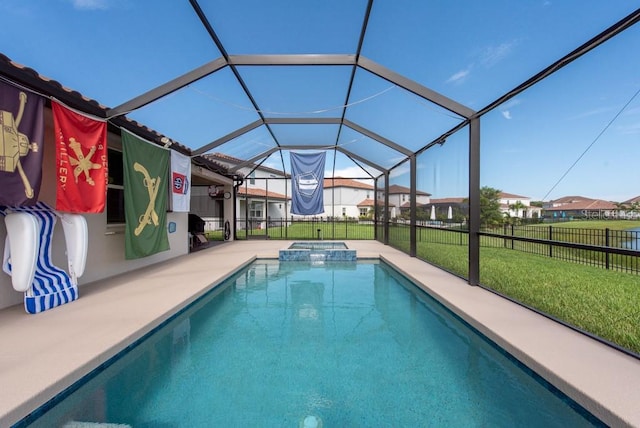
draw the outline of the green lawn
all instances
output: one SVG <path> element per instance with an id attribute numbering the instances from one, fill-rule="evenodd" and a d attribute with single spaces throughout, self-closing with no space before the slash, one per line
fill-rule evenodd
<path id="1" fill-rule="evenodd" d="M 612 271 L 563 261 L 533 254 L 529 254 L 502 248 L 480 248 L 480 283 L 523 303 L 640 354 L 640 284 L 637 275 Z M 419 243 L 417 256 L 467 278 L 467 246 Z"/>
<path id="2" fill-rule="evenodd" d="M 325 240 L 336 239 L 366 239 L 370 240 L 374 238 L 374 228 L 373 224 L 360 224 L 356 222 L 337 222 L 333 223 L 321 222 L 298 222 L 287 226 L 283 226 L 271 227 L 267 229 L 255 229 L 248 231 L 249 236 L 260 237 L 265 237 L 268 233 L 269 239 L 318 239 L 318 229 L 320 229 L 320 237 Z M 238 239 L 246 239 L 247 235 L 247 230 L 237 230 Z"/>

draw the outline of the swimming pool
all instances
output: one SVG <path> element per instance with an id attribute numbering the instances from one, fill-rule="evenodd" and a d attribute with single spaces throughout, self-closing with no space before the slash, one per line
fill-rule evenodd
<path id="1" fill-rule="evenodd" d="M 82 386 L 37 421 L 33 426 L 59 426 L 69 420 L 126 423 L 136 427 L 193 426 L 296 426 L 310 414 L 322 419 L 324 426 L 501 426 L 530 425 L 553 426 L 581 426 L 598 423 L 567 398 L 547 389 L 544 384 L 385 264 L 371 261 L 354 263 L 329 263 L 320 268 L 307 263 L 282 263 L 261 260 L 241 271 Z"/>

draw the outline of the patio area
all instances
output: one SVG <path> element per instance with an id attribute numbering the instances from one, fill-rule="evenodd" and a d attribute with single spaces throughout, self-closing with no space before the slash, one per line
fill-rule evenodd
<path id="1" fill-rule="evenodd" d="M 0 335 L 2 343 L 0 354 L 0 426 L 11 426 L 156 326 L 172 314 L 195 300 L 232 273 L 256 258 L 277 258 L 279 250 L 289 246 L 291 242 L 265 240 L 228 242 L 167 262 L 105 280 L 80 290 L 80 300 L 34 316 L 26 314 L 20 304 L 0 311 Z M 619 352 L 533 312 L 478 287 L 470 287 L 465 281 L 376 241 L 347 241 L 348 248 L 357 250 L 360 258 L 380 257 L 401 271 L 426 291 L 533 370 L 606 423 L 613 426 L 640 426 L 640 411 L 637 405 L 640 401 L 640 361 Z"/>

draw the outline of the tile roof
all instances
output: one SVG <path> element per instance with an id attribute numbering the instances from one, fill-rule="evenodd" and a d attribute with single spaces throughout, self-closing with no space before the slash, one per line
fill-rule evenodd
<path id="1" fill-rule="evenodd" d="M 450 198 L 431 198 L 430 201 L 431 204 L 448 204 L 446 203 L 455 204 L 459 204 L 464 203 L 466 198 L 460 197 L 452 197 Z"/>
<path id="2" fill-rule="evenodd" d="M 240 196 L 268 197 L 268 198 L 282 200 L 289 200 L 292 198 L 279 193 L 269 191 L 265 191 L 265 189 L 255 188 L 249 188 L 241 186 L 237 189 L 237 194 Z"/>
<path id="3" fill-rule="evenodd" d="M 546 208 L 545 211 L 565 211 L 588 210 L 614 210 L 618 207 L 613 203 L 608 201 L 600 200 L 588 199 L 590 200 L 582 200 L 564 204 L 562 205 L 551 208 Z"/>
<path id="4" fill-rule="evenodd" d="M 530 199 L 530 197 L 513 194 L 508 193 L 504 192 L 500 192 L 500 198 L 513 199 Z"/>
<path id="5" fill-rule="evenodd" d="M 390 185 L 389 188 L 389 194 L 409 194 L 410 192 L 410 188 L 404 186 L 396 185 Z M 431 196 L 431 194 L 429 193 L 418 190 L 416 190 L 416 195 L 425 196 Z"/>
<path id="6" fill-rule="evenodd" d="M 365 199 L 356 205 L 358 206 L 356 207 L 364 207 L 368 206 L 372 207 L 375 206 L 375 202 L 374 199 L 368 198 L 369 199 Z M 389 207 L 395 207 L 395 204 L 391 203 L 390 202 Z"/>
<path id="7" fill-rule="evenodd" d="M 548 202 L 550 203 L 555 204 L 564 204 L 577 202 L 586 201 L 593 201 L 594 199 L 581 196 L 566 196 L 562 197 Z"/>
<path id="8" fill-rule="evenodd" d="M 628 204 L 636 203 L 640 203 L 640 196 L 636 196 L 636 197 L 630 199 L 623 202 L 623 203 Z"/>
<path id="9" fill-rule="evenodd" d="M 369 199 L 365 199 L 356 205 L 358 206 L 356 207 L 373 207 L 375 206 L 375 202 L 374 199 L 373 199 L 367 198 Z"/>
<path id="10" fill-rule="evenodd" d="M 363 189 L 370 190 L 374 190 L 374 186 L 363 182 L 347 178 L 334 177 L 336 178 L 324 178 L 324 188 L 343 187 Z"/>

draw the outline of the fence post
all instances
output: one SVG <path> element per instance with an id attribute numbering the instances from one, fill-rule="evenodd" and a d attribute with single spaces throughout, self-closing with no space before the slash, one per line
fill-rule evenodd
<path id="1" fill-rule="evenodd" d="M 549 245 L 549 257 L 552 258 L 553 258 L 553 246 L 551 242 Z M 551 224 L 549 227 L 549 238 L 548 236 L 549 241 L 552 241 L 553 237 L 552 228 Z"/>
<path id="2" fill-rule="evenodd" d="M 605 260 L 606 270 L 610 269 L 610 255 L 609 251 L 610 245 L 610 230 L 609 228 L 605 228 L 605 244 L 606 248 L 605 253 Z"/>
<path id="3" fill-rule="evenodd" d="M 514 226 L 515 225 L 511 224 L 511 235 L 513 238 L 514 234 Z M 514 247 L 514 241 L 515 240 L 511 239 L 511 248 L 513 251 Z"/>
<path id="4" fill-rule="evenodd" d="M 506 236 L 507 234 L 507 223 L 503 224 L 503 235 Z M 507 248 L 507 243 L 508 241 L 505 237 L 504 239 L 504 247 Z"/>

